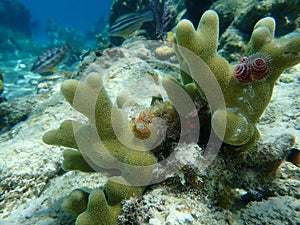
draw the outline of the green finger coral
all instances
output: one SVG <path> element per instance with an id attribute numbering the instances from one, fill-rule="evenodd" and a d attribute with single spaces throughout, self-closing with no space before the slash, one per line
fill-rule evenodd
<path id="1" fill-rule="evenodd" d="M 176 44 L 175 48 L 182 70 L 182 82 L 185 87 L 197 84 L 202 87 L 210 85 L 209 82 L 199 83 L 194 81 L 199 81 L 205 72 L 197 70 L 197 62 L 191 59 L 191 52 L 204 61 L 216 79 L 222 91 L 226 107 L 213 109 L 212 114 L 212 127 L 217 136 L 226 143 L 235 146 L 241 146 L 248 147 L 256 143 L 259 137 L 259 133 L 256 127 L 256 124 L 267 106 L 270 100 L 275 82 L 284 70 L 300 62 L 300 35 L 299 30 L 279 38 L 274 38 L 275 26 L 275 20 L 269 16 L 258 21 L 255 26 L 247 49 L 247 56 L 243 57 L 240 63 L 235 65 L 228 64 L 229 61 L 217 54 L 219 25 L 218 17 L 217 13 L 212 10 L 208 10 L 203 14 L 196 31 L 191 22 L 187 20 L 182 20 L 177 27 L 175 39 Z M 205 98 L 202 88 L 198 88 L 199 95 Z M 168 84 L 169 80 L 164 82 Z"/>
<path id="2" fill-rule="evenodd" d="M 121 213 L 120 206 L 120 202 L 133 196 L 141 196 L 145 186 L 148 185 L 152 178 L 152 167 L 156 162 L 156 158 L 147 150 L 149 146 L 140 144 L 140 149 L 136 150 L 126 146 L 121 140 L 126 140 L 132 146 L 138 145 L 138 140 L 129 130 L 127 118 L 123 112 L 112 104 L 102 84 L 102 77 L 98 74 L 93 72 L 87 76 L 85 81 L 81 82 L 70 80 L 64 82 L 61 88 L 63 94 L 67 101 L 78 111 L 85 115 L 90 121 L 86 124 L 69 120 L 64 121 L 58 129 L 47 132 L 43 137 L 43 141 L 48 144 L 62 146 L 73 149 L 66 149 L 63 153 L 64 159 L 62 166 L 64 170 L 77 170 L 85 172 L 104 171 L 111 176 L 108 181 L 103 190 L 99 189 L 93 191 L 89 194 L 79 190 L 74 191 L 67 197 L 63 203 L 63 208 L 78 215 L 76 225 L 103 225 L 105 224 L 110 225 L 117 224 L 117 215 Z M 153 140 L 156 135 L 152 135 Z M 114 129 L 113 124 L 117 125 Z"/>

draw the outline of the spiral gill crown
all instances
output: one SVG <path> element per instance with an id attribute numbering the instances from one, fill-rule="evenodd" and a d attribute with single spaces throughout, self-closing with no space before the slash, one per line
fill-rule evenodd
<path id="1" fill-rule="evenodd" d="M 266 54 L 262 53 L 259 53 L 251 55 L 248 57 L 242 57 L 241 61 L 235 68 L 234 72 L 234 76 L 239 82 L 243 83 L 247 83 L 252 81 L 256 81 L 264 79 L 270 72 L 272 69 L 272 61 L 270 56 Z"/>
<path id="2" fill-rule="evenodd" d="M 250 68 L 252 80 L 260 80 L 262 79 L 268 74 L 269 70 L 268 61 L 265 59 L 261 57 L 257 57 L 250 61 Z"/>
<path id="3" fill-rule="evenodd" d="M 247 67 L 249 67 L 247 61 L 243 61 L 247 57 L 243 57 L 241 61 L 241 63 L 236 66 L 234 71 L 234 75 L 237 80 L 242 83 L 247 83 L 251 81 L 251 77 L 249 73 L 250 69 Z"/>

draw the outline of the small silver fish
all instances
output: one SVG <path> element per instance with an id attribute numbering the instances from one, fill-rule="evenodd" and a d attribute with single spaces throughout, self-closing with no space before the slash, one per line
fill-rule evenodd
<path id="1" fill-rule="evenodd" d="M 38 56 L 31 69 L 31 72 L 35 73 L 39 73 L 41 75 L 46 75 L 50 73 L 55 71 L 55 67 L 63 60 L 70 49 L 71 49 L 69 45 L 67 44 L 59 48 L 55 48 L 48 51 Z"/>
<path id="2" fill-rule="evenodd" d="M 128 35 L 137 30 L 142 26 L 144 22 L 152 21 L 153 19 L 153 14 L 152 10 L 150 10 L 143 13 L 129 13 L 121 16 L 116 19 L 116 20 L 111 26 L 108 33 L 109 35 L 110 36 L 123 37 L 124 39 L 128 37 Z"/>

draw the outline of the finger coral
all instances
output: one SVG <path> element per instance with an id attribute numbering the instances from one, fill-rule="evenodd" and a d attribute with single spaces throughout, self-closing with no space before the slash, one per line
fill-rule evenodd
<path id="1" fill-rule="evenodd" d="M 246 56 L 242 58 L 240 63 L 232 66 L 228 61 L 217 53 L 219 26 L 218 16 L 216 12 L 212 10 L 208 10 L 203 14 L 196 31 L 191 22 L 187 20 L 183 20 L 178 24 L 175 39 L 176 44 L 175 48 L 182 70 L 182 81 L 185 86 L 189 86 L 195 83 L 201 87 L 197 91 L 205 98 L 202 87 L 209 88 L 210 83 L 202 79 L 206 72 L 197 70 L 199 62 L 193 60 L 191 55 L 197 55 L 199 61 L 203 60 L 216 79 L 223 95 L 218 97 L 224 98 L 226 108 L 220 107 L 212 109 L 212 128 L 219 138 L 229 145 L 248 147 L 256 143 L 259 137 L 259 132 L 255 126 L 270 101 L 275 83 L 278 78 L 284 70 L 300 62 L 300 39 L 299 30 L 279 38 L 274 38 L 275 28 L 275 20 L 269 16 L 258 21 L 254 27 L 251 38 L 248 44 Z M 212 101 L 216 101 L 217 96 Z"/>
<path id="2" fill-rule="evenodd" d="M 63 206 L 65 209 L 79 215 L 76 224 L 78 225 L 93 224 L 110 225 L 117 224 L 117 215 L 121 213 L 120 208 L 120 202 L 132 196 L 139 196 L 143 193 L 144 188 L 152 179 L 152 165 L 156 163 L 156 159 L 146 148 L 137 150 L 131 149 L 125 146 L 120 140 L 116 133 L 123 135 L 126 140 L 134 142 L 134 136 L 129 132 L 125 132 L 128 127 L 128 122 L 121 110 L 113 106 L 102 84 L 102 77 L 98 74 L 94 72 L 87 76 L 86 80 L 82 82 L 73 80 L 65 81 L 61 87 L 63 95 L 70 104 L 78 111 L 85 115 L 89 120 L 89 124 L 84 124 L 76 121 L 66 120 L 62 124 L 58 129 L 47 132 L 43 137 L 43 141 L 48 144 L 69 147 L 63 152 L 64 159 L 62 166 L 64 170 L 79 170 L 84 172 L 103 171 L 107 172 L 111 176 L 103 191 L 99 189 L 93 191 L 89 194 L 85 194 L 81 191 L 72 192 L 70 196 L 65 199 Z M 112 123 L 113 119 L 117 125 L 120 131 L 115 132 Z M 78 202 L 87 202 L 78 209 Z"/>

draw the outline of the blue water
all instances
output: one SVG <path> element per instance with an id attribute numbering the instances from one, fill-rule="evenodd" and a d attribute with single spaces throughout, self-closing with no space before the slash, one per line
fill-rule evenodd
<path id="1" fill-rule="evenodd" d="M 32 26 L 31 28 L 33 41 L 34 40 L 41 42 L 48 42 L 48 37 L 46 31 L 46 24 L 49 19 L 53 19 L 57 21 L 59 25 L 63 26 L 72 27 L 78 32 L 86 32 L 99 19 L 103 20 L 107 20 L 109 13 L 110 7 L 113 1 L 114 0 L 18 0 L 21 2 L 30 10 L 31 14 L 31 20 Z"/>
<path id="2" fill-rule="evenodd" d="M 30 21 L 31 27 L 30 26 L 31 37 L 29 41 L 16 36 L 12 35 L 13 45 L 6 37 L 0 38 L 0 68 L 3 74 L 4 86 L 4 90 L 2 94 L 6 99 L 23 96 L 36 92 L 37 81 L 40 76 L 30 72 L 30 68 L 38 55 L 56 46 L 60 46 L 67 42 L 72 46 L 73 50 L 72 54 L 78 56 L 83 48 L 95 48 L 96 34 L 101 33 L 106 25 L 108 25 L 108 19 L 110 14 L 110 10 L 113 0 L 16 0 L 16 2 L 20 2 L 29 10 L 31 17 Z M 49 20 L 54 20 L 62 31 L 60 34 L 55 28 L 50 35 L 47 32 L 47 25 Z M 64 30 L 70 28 L 72 32 L 68 35 Z M 8 23 L 8 27 L 12 27 L 12 31 L 14 26 Z M 14 24 L 13 18 L 10 19 L 11 23 Z M 93 28 L 93 32 L 88 32 L 92 30 Z M 72 61 L 69 66 L 73 63 Z"/>

